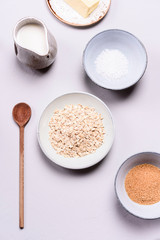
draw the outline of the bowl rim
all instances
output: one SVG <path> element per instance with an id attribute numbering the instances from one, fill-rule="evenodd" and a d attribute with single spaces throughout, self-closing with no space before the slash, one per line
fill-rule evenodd
<path id="1" fill-rule="evenodd" d="M 110 151 L 113 145 L 115 137 L 115 125 L 113 117 L 111 112 L 109 108 L 101 99 L 94 95 L 87 92 L 79 91 L 74 91 L 72 92 L 68 92 L 58 96 L 48 103 L 44 109 L 42 111 L 40 115 L 40 117 L 37 126 L 37 137 L 39 145 L 41 149 L 44 154 L 50 161 L 59 166 L 68 169 L 76 170 L 85 169 L 91 167 L 97 164 L 103 160 L 107 155 Z M 89 163 L 84 166 L 80 167 L 74 167 L 61 164 L 60 164 L 56 161 L 53 160 L 55 159 L 51 159 L 49 155 L 45 149 L 44 148 L 40 140 L 40 133 L 39 128 L 40 130 L 40 124 L 43 114 L 45 111 L 49 106 L 51 104 L 59 98 L 63 97 L 67 95 L 71 95 L 72 94 L 82 94 L 90 96 L 94 98 L 100 102 L 105 108 L 108 112 L 110 116 L 112 124 L 113 130 L 113 136 L 112 141 L 109 148 L 107 153 L 105 153 L 103 157 L 99 160 L 93 163 Z"/>
<path id="2" fill-rule="evenodd" d="M 84 49 L 82 58 L 82 62 L 84 69 L 90 80 L 96 84 L 97 85 L 105 89 L 113 90 L 115 91 L 127 89 L 132 86 L 136 84 L 142 78 L 146 71 L 148 63 L 148 56 L 147 51 L 144 45 L 140 39 L 138 38 L 133 34 L 125 30 L 119 29 L 109 29 L 102 31 L 95 35 L 90 39 L 86 45 L 85 49 Z M 146 60 L 145 58 L 145 62 L 144 69 L 143 71 L 139 78 L 134 82 L 130 84 L 125 87 L 115 88 L 105 87 L 103 84 L 99 83 L 90 77 L 90 75 L 87 70 L 87 68 L 85 62 L 85 58 L 87 49 L 90 43 L 96 38 L 100 35 L 105 33 L 106 32 L 119 32 L 127 34 L 134 38 L 139 42 L 142 47 L 143 51 L 144 50 Z"/>
<path id="3" fill-rule="evenodd" d="M 114 183 L 114 188 L 115 194 L 117 198 L 117 199 L 121 205 L 127 212 L 133 216 L 134 216 L 140 219 L 149 220 L 153 220 L 160 219 L 160 215 L 159 217 L 153 217 L 155 218 L 149 217 L 144 217 L 137 215 L 132 212 L 129 211 L 121 201 L 117 192 L 117 188 L 116 186 L 118 175 L 121 169 L 122 169 L 126 162 L 127 162 L 133 157 L 134 157 L 145 154 L 158 155 L 160 158 L 160 153 L 152 151 L 145 151 L 141 152 L 134 154 L 129 157 L 123 162 L 122 163 L 119 167 L 115 176 Z"/>

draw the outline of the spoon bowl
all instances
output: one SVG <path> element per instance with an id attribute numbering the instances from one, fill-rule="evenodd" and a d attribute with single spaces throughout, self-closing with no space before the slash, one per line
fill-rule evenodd
<path id="1" fill-rule="evenodd" d="M 26 125 L 29 120 L 31 116 L 31 109 L 29 105 L 25 103 L 20 103 L 16 105 L 15 106 L 13 109 L 13 118 L 16 123 L 21 127 Z"/>

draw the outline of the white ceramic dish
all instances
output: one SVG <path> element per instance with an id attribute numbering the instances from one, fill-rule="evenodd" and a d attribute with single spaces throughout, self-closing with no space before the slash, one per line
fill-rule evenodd
<path id="1" fill-rule="evenodd" d="M 100 0 L 100 2 L 97 8 L 86 18 L 84 18 L 81 16 L 66 3 L 65 4 L 64 0 L 46 0 L 47 2 L 47 4 L 51 12 L 57 19 L 66 24 L 77 27 L 88 26 L 92 25 L 100 21 L 107 13 L 110 7 L 111 1 L 112 0 Z M 68 13 L 66 16 L 66 12 Z"/>
<path id="2" fill-rule="evenodd" d="M 146 163 L 154 165 L 160 168 L 160 154 L 152 152 L 144 152 L 132 156 L 125 161 L 121 166 L 119 169 L 115 179 L 115 189 L 117 197 L 122 205 L 127 211 L 136 216 L 140 218 L 147 219 L 153 219 L 160 218 L 160 202 L 157 203 L 152 205 L 141 205 L 134 202 L 129 198 L 125 190 L 125 186 L 124 184 L 125 178 L 130 169 L 131 169 L 137 165 L 143 164 Z"/>
<path id="3" fill-rule="evenodd" d="M 144 73 L 146 69 L 147 65 L 147 54 L 145 49 L 143 45 L 135 36 L 128 32 L 122 30 L 112 29 L 101 32 L 92 38 L 87 45 L 84 51 L 83 58 L 83 62 L 84 68 L 86 72 L 90 79 L 98 85 L 105 88 L 115 90 L 119 90 L 127 88 L 133 85 L 140 80 Z M 118 50 L 124 54 L 128 61 L 128 73 L 124 76 L 119 79 L 106 79 L 102 76 L 96 72 L 96 66 L 95 61 L 97 57 L 104 49 L 110 49 L 108 50 L 114 49 Z"/>
<path id="4" fill-rule="evenodd" d="M 76 93 L 71 93 L 63 95 L 59 97 L 54 100 L 46 107 L 41 116 L 38 127 L 38 140 L 41 148 L 45 155 L 52 161 L 57 164 L 66 168 L 73 169 L 81 169 L 89 167 L 97 163 L 103 159 L 109 151 L 112 145 L 114 137 L 114 126 L 113 121 L 110 110 L 108 108 L 101 100 L 94 96 L 90 94 L 81 92 L 74 92 Z M 106 134 L 105 133 L 104 141 L 101 147 L 97 149 L 95 153 L 79 158 L 66 158 L 61 155 L 57 154 L 51 145 L 49 139 L 49 128 L 48 124 L 53 114 L 55 109 L 62 109 L 69 104 L 80 104 L 91 107 L 94 107 L 98 113 L 101 113 L 103 118 L 103 122 Z"/>

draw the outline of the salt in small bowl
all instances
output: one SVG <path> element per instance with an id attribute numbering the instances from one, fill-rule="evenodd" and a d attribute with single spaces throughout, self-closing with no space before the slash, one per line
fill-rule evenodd
<path id="1" fill-rule="evenodd" d="M 132 34 L 123 30 L 113 29 L 101 32 L 93 37 L 88 43 L 84 51 L 83 56 L 83 65 L 86 72 L 89 77 L 93 82 L 102 87 L 109 89 L 116 90 L 120 90 L 125 89 L 133 85 L 139 81 L 142 77 L 145 72 L 147 65 L 147 53 L 145 48 L 143 44 Z M 128 62 L 128 68 L 127 74 L 121 77 L 116 79 L 112 79 L 108 77 L 102 75 L 97 72 L 96 67 L 96 58 L 106 49 L 110 51 L 113 50 L 117 50 L 123 54 L 126 58 Z"/>

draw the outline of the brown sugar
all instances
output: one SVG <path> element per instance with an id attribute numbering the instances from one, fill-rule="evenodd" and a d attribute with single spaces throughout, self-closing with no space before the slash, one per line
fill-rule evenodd
<path id="1" fill-rule="evenodd" d="M 144 205 L 149 205 L 154 204 L 160 201 L 160 169 L 157 167 L 153 165 L 149 164 L 142 164 L 134 167 L 130 170 L 126 176 L 125 181 L 125 188 L 127 193 L 131 200 L 137 203 Z"/>

